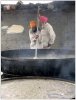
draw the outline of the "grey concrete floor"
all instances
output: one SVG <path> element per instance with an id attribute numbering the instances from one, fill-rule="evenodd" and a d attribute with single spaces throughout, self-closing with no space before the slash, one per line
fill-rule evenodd
<path id="1" fill-rule="evenodd" d="M 11 13 L 3 13 L 2 11 L 2 16 L 1 27 L 6 26 L 10 27 L 10 26 L 15 24 L 17 25 L 21 25 L 25 28 L 24 29 L 23 33 L 15 34 L 7 34 L 7 29 L 5 30 L 2 29 L 1 32 L 1 50 L 19 49 L 26 49 L 30 48 L 30 41 L 28 31 L 29 33 L 29 21 L 33 19 L 37 20 L 36 19 L 36 13 L 32 12 L 29 13 L 27 10 L 21 10 L 23 11 L 18 11 Z M 68 12 L 53 12 L 45 11 L 41 13 L 43 14 L 41 15 L 44 15 L 48 17 L 49 18 L 49 22 L 53 27 L 56 34 L 56 39 L 54 45 L 53 44 L 51 48 L 57 48 L 55 49 L 59 48 L 74 49 L 75 47 L 75 13 L 74 11 Z"/>

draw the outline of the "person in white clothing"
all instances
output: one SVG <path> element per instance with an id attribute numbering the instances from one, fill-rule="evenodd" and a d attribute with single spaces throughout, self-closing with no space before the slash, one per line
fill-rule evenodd
<path id="1" fill-rule="evenodd" d="M 36 21 L 32 20 L 34 21 L 30 21 L 30 26 L 29 33 L 30 43 L 31 41 L 30 46 L 31 49 L 41 48 L 40 45 L 39 38 L 38 40 L 39 34 L 39 32 L 37 32 L 37 25 Z"/>
<path id="2" fill-rule="evenodd" d="M 54 31 L 52 26 L 47 22 L 48 20 L 48 18 L 44 16 L 39 16 L 39 19 L 41 23 L 42 27 L 41 32 L 39 38 L 40 43 L 41 41 L 42 47 L 43 48 L 50 48 L 51 45 L 55 43 L 54 42 L 56 37 L 56 35 Z"/>

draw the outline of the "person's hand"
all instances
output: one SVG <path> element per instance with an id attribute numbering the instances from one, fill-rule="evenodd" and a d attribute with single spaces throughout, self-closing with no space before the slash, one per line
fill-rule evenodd
<path id="1" fill-rule="evenodd" d="M 36 40 L 39 36 L 40 35 L 36 35 Z"/>
<path id="2" fill-rule="evenodd" d="M 36 41 L 39 36 L 40 35 L 34 35 L 33 38 L 34 41 Z"/>
<path id="3" fill-rule="evenodd" d="M 46 49 L 50 49 L 51 45 L 52 44 L 48 44 L 48 46 L 45 46 L 42 48 Z"/>

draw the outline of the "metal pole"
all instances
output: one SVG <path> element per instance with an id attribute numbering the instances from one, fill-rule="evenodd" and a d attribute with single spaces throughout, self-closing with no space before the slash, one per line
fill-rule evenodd
<path id="1" fill-rule="evenodd" d="M 39 5 L 38 7 L 37 18 L 37 32 L 38 34 L 39 24 Z M 35 57 L 33 58 L 37 59 L 37 50 L 38 38 L 36 41 L 36 46 L 35 53 Z"/>

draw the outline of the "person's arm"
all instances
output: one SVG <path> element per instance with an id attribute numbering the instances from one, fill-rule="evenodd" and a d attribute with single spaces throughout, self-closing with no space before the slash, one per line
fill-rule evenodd
<path id="1" fill-rule="evenodd" d="M 50 35 L 50 39 L 49 44 L 54 44 L 54 43 L 56 36 L 55 32 L 54 31 L 52 26 L 51 25 L 48 29 L 49 35 Z"/>
<path id="2" fill-rule="evenodd" d="M 36 34 L 32 33 L 29 29 L 29 33 L 30 41 L 36 41 L 37 37 Z"/>
<path id="3" fill-rule="evenodd" d="M 33 41 L 34 37 L 33 33 L 29 30 L 29 35 L 30 41 Z"/>
<path id="4" fill-rule="evenodd" d="M 40 44 L 42 39 L 41 31 L 38 31 L 36 35 L 39 42 Z"/>

